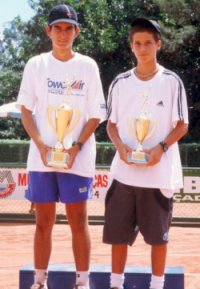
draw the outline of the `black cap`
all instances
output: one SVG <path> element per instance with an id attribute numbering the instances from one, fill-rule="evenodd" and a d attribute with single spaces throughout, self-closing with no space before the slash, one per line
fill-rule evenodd
<path id="1" fill-rule="evenodd" d="M 133 27 L 137 25 L 145 26 L 153 28 L 156 32 L 161 33 L 161 30 L 159 25 L 157 21 L 153 20 L 150 20 L 144 17 L 136 17 L 138 18 L 134 18 L 131 23 L 131 27 Z"/>
<path id="2" fill-rule="evenodd" d="M 48 25 L 52 25 L 56 23 L 61 22 L 71 23 L 77 26 L 78 26 L 78 19 L 76 11 L 70 6 L 65 4 L 60 4 L 62 5 L 58 5 L 52 8 L 49 14 L 48 19 Z"/>

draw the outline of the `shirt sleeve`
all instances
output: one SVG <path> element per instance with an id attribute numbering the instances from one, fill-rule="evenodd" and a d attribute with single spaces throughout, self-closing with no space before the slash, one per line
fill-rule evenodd
<path id="1" fill-rule="evenodd" d="M 171 92 L 174 94 L 173 101 L 172 119 L 173 123 L 176 123 L 181 120 L 185 122 L 184 123 L 188 124 L 188 112 L 187 99 L 185 89 L 183 83 L 179 77 L 177 76 L 175 80 L 174 78 L 173 90 L 175 91 Z"/>
<path id="2" fill-rule="evenodd" d="M 34 80 L 33 65 L 32 61 L 30 60 L 29 60 L 26 65 L 24 70 L 21 83 L 20 88 L 18 95 L 16 107 L 17 106 L 20 110 L 22 105 L 26 107 L 28 110 L 33 111 L 35 107 L 36 99 L 35 89 Z"/>
<path id="3" fill-rule="evenodd" d="M 104 95 L 98 67 L 94 60 L 91 64 L 89 74 L 90 72 L 91 77 L 90 78 L 90 84 L 88 88 L 88 113 L 89 119 L 94 118 L 102 119 L 100 120 L 103 121 L 106 119 L 106 107 Z"/>
<path id="4" fill-rule="evenodd" d="M 117 80 L 115 79 L 111 84 L 109 88 L 109 91 L 107 103 L 107 119 L 111 121 L 113 123 L 117 123 L 118 119 L 117 114 L 117 98 L 118 94 L 117 85 Z"/>

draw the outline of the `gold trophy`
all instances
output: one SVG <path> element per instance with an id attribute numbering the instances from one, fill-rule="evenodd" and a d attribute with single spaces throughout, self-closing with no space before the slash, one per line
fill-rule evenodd
<path id="1" fill-rule="evenodd" d="M 156 121 L 150 118 L 150 116 L 147 111 L 148 101 L 148 96 L 144 94 L 144 100 L 141 112 L 138 118 L 129 118 L 128 122 L 128 126 L 129 132 L 133 137 L 137 139 L 138 143 L 136 150 L 133 151 L 128 153 L 128 160 L 130 163 L 145 164 L 148 162 L 148 154 L 146 154 L 143 150 L 142 142 L 143 144 L 144 140 L 146 140 L 151 137 L 151 135 L 155 132 L 157 125 Z"/>
<path id="2" fill-rule="evenodd" d="M 66 86 L 66 90 L 63 102 L 59 107 L 55 107 L 51 105 L 48 106 L 48 117 L 49 123 L 52 128 L 55 132 L 57 136 L 57 142 L 55 146 L 52 150 L 47 153 L 47 165 L 53 167 L 68 168 L 67 163 L 69 159 L 69 154 L 64 150 L 72 147 L 72 141 L 69 135 L 74 129 L 78 123 L 80 118 L 80 110 L 71 108 L 69 101 L 65 96 L 69 97 L 71 89 L 69 81 Z"/>
<path id="3" fill-rule="evenodd" d="M 69 159 L 69 154 L 63 150 L 70 148 L 72 144 L 70 138 L 66 139 L 66 142 L 65 147 L 63 143 L 65 137 L 69 135 L 74 129 L 78 123 L 80 118 L 80 112 L 81 111 L 70 108 L 70 106 L 66 104 L 65 104 L 63 105 L 62 105 L 58 108 L 51 106 L 48 107 L 48 119 L 50 124 L 52 128 L 55 132 L 57 136 L 57 142 L 53 150 L 48 152 L 47 156 L 48 166 L 50 166 L 62 168 L 67 168 L 67 162 Z"/>

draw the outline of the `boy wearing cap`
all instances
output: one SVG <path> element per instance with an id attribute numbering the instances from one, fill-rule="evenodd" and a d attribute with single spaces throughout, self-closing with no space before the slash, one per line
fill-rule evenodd
<path id="1" fill-rule="evenodd" d="M 26 198 L 35 203 L 36 215 L 36 229 L 34 243 L 34 262 L 35 268 L 34 283 L 30 289 L 47 289 L 47 269 L 51 252 L 51 235 L 56 215 L 56 201 L 64 202 L 68 220 L 72 233 L 72 244 L 76 268 L 77 271 L 75 289 L 89 289 L 88 275 L 90 255 L 90 239 L 88 230 L 86 201 L 91 196 L 92 181 L 95 170 L 95 160 L 96 152 L 94 132 L 100 121 L 105 120 L 105 104 L 99 72 L 96 61 L 73 51 L 73 43 L 79 33 L 79 28 L 77 15 L 74 9 L 68 5 L 63 4 L 53 7 L 49 14 L 46 32 L 52 42 L 52 51 L 34 57 L 28 61 L 25 68 L 18 98 L 18 105 L 21 109 L 23 124 L 31 139 L 30 149 L 28 158 L 29 184 Z M 71 147 L 65 150 L 69 154 L 68 169 L 47 166 L 47 154 L 57 142 L 57 137 L 49 122 L 48 107 L 59 108 L 66 101 L 70 108 L 80 111 L 79 120 L 74 129 L 66 138 L 71 138 Z M 31 113 L 34 112 L 34 119 Z"/>
<path id="2" fill-rule="evenodd" d="M 111 173 L 113 181 L 107 193 L 106 200 L 105 221 L 103 237 L 104 242 L 112 245 L 112 271 L 110 285 L 111 289 L 122 289 L 124 281 L 124 271 L 128 250 L 128 245 L 132 245 L 140 231 L 145 242 L 151 246 L 151 260 L 152 274 L 150 284 L 150 289 L 164 289 L 164 273 L 167 251 L 168 233 L 172 215 L 172 197 L 175 190 L 182 187 L 182 172 L 177 142 L 186 134 L 188 127 L 188 119 L 186 95 L 182 81 L 175 73 L 159 65 L 157 61 L 157 52 L 161 49 L 160 28 L 157 22 L 144 18 L 136 18 L 131 22 L 130 37 L 130 43 L 131 49 L 137 60 L 137 65 L 130 70 L 117 76 L 110 86 L 108 102 L 108 121 L 107 130 L 110 138 L 114 144 L 117 151 L 111 166 Z M 130 130 L 130 119 L 135 121 L 142 114 L 144 118 L 152 120 L 151 125 L 155 125 L 153 134 L 145 139 L 142 144 L 148 159 L 146 164 L 129 162 L 128 154 L 136 149 L 138 143 L 136 138 L 133 124 Z"/>

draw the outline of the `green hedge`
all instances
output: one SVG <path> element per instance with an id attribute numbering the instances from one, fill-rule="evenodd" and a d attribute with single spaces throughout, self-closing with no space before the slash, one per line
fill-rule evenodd
<path id="1" fill-rule="evenodd" d="M 26 163 L 29 145 L 29 141 L 11 140 L 0 140 L 0 163 L 20 163 L 18 164 Z M 189 144 L 179 144 L 181 154 L 182 164 L 185 167 L 200 167 L 200 144 L 194 143 Z M 97 165 L 110 165 L 111 162 L 115 153 L 115 147 L 110 143 L 106 142 L 97 143 Z"/>
<path id="2" fill-rule="evenodd" d="M 186 144 L 181 144 L 179 145 L 181 158 L 182 164 L 185 167 L 200 167 L 200 143 L 190 143 Z"/>
<path id="3" fill-rule="evenodd" d="M 0 163 L 5 163 L 3 162 L 10 163 L 26 163 L 29 147 L 29 141 L 13 140 L 0 140 Z"/>

